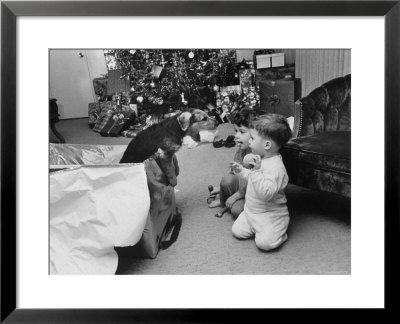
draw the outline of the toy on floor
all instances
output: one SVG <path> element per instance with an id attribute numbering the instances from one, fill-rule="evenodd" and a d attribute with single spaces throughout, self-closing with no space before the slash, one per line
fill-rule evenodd
<path id="1" fill-rule="evenodd" d="M 235 138 L 233 135 L 231 135 L 227 137 L 226 140 L 220 139 L 215 139 L 213 142 L 213 147 L 216 148 L 225 147 L 229 148 L 234 146 L 236 145 Z"/>
<path id="2" fill-rule="evenodd" d="M 211 203 L 215 201 L 218 195 L 218 193 L 213 194 L 214 187 L 211 185 L 208 186 L 208 190 L 210 194 L 211 195 L 207 198 L 207 202 L 210 206 Z M 222 217 L 224 213 L 228 210 L 228 207 L 224 206 L 215 214 L 215 217 L 219 217 L 218 218 Z M 218 205 L 212 207 L 210 208 L 217 207 L 220 205 L 216 206 Z"/>
<path id="3" fill-rule="evenodd" d="M 216 193 L 217 194 L 212 194 L 212 193 L 214 189 L 213 185 L 209 185 L 208 188 L 208 192 L 209 190 L 210 195 L 207 199 L 207 204 L 209 204 L 215 200 L 218 194 Z"/>

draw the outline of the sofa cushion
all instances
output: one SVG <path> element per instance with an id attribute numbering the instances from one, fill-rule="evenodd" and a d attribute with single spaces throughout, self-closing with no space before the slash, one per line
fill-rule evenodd
<path id="1" fill-rule="evenodd" d="M 337 131 L 335 132 L 325 132 L 293 139 L 286 144 L 281 150 L 283 158 L 287 163 L 294 162 L 313 166 L 316 168 L 341 172 L 350 173 L 351 167 L 351 132 L 343 131 Z"/>
<path id="2" fill-rule="evenodd" d="M 351 197 L 351 157 L 351 147 L 350 143 L 351 136 L 351 132 L 337 132 L 325 132 L 307 136 L 299 137 L 291 141 L 281 149 L 282 158 L 287 170 L 290 183 L 301 186 L 307 187 L 311 189 L 334 193 L 347 197 Z"/>

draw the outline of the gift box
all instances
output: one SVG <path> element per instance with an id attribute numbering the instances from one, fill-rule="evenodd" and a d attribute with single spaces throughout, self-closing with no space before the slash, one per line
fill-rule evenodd
<path id="1" fill-rule="evenodd" d="M 122 131 L 121 135 L 125 137 L 131 138 L 135 137 L 138 133 L 152 125 L 152 115 L 141 115 L 135 119 L 134 123 L 131 124 L 127 129 Z"/>
<path id="2" fill-rule="evenodd" d="M 178 237 L 181 224 L 181 217 L 176 206 L 174 188 L 166 184 L 166 178 L 154 159 L 134 164 L 118 164 L 128 145 L 50 144 L 50 154 L 49 158 L 51 171 L 60 170 L 50 173 L 50 274 L 114 274 L 122 260 L 118 261 L 121 256 L 128 258 L 136 257 L 155 258 L 160 250 L 168 248 Z M 174 164 L 177 175 L 179 173 L 178 160 L 174 157 Z M 83 185 L 86 190 L 81 190 Z"/>
<path id="3" fill-rule="evenodd" d="M 143 128 L 131 128 L 126 130 L 125 130 L 121 132 L 121 134 L 123 137 L 132 138 L 136 137 L 137 135 Z"/>
<path id="4" fill-rule="evenodd" d="M 241 85 L 235 85 L 233 86 L 225 87 L 221 87 L 219 92 L 216 93 L 216 108 L 211 111 L 211 113 L 216 119 L 219 123 L 223 123 L 230 122 L 230 117 L 231 113 L 237 109 L 241 91 Z"/>
<path id="5" fill-rule="evenodd" d="M 101 130 L 106 124 L 113 114 L 112 107 L 112 102 L 110 101 L 106 101 L 104 102 L 100 102 L 100 107 L 101 111 L 99 115 L 93 128 L 93 131 L 98 132 L 102 131 Z"/>
<path id="6" fill-rule="evenodd" d="M 174 187 L 170 186 L 165 186 L 164 182 L 165 177 L 155 160 L 149 159 L 144 162 L 146 171 L 148 188 L 151 199 L 150 211 L 142 237 L 139 243 L 132 247 L 116 248 L 119 256 L 150 258 L 155 258 L 160 250 L 167 249 L 178 237 L 180 230 L 182 221 L 182 217 L 176 206 Z M 179 168 L 177 158 L 174 155 L 173 162 L 177 175 Z"/>
<path id="7" fill-rule="evenodd" d="M 101 77 L 93 79 L 93 83 L 94 91 L 96 95 L 98 100 L 105 100 L 107 96 L 107 90 L 108 78 L 106 77 Z"/>
<path id="8" fill-rule="evenodd" d="M 284 53 L 272 53 L 274 54 L 269 54 L 255 55 L 256 68 L 259 69 L 277 67 L 283 66 L 285 65 L 284 60 Z"/>
<path id="9" fill-rule="evenodd" d="M 260 89 L 260 93 L 261 109 L 268 113 L 275 113 L 280 114 L 286 117 L 294 116 L 294 109 L 295 103 L 300 97 L 300 79 L 282 79 L 280 80 L 264 80 L 259 82 Z"/>
<path id="10" fill-rule="evenodd" d="M 128 80 L 124 78 L 121 70 L 109 70 L 108 74 L 107 95 L 113 95 L 117 93 L 128 92 L 130 91 L 130 85 Z"/>
<path id="11" fill-rule="evenodd" d="M 88 114 L 89 118 L 88 120 L 88 124 L 90 128 L 93 128 L 97 121 L 101 113 L 101 108 L 99 103 L 98 102 L 88 103 Z"/>
<path id="12" fill-rule="evenodd" d="M 146 171 L 143 164 L 117 164 L 127 146 L 114 146 L 67 144 L 50 144 L 49 153 L 50 170 L 49 181 L 49 197 L 50 203 L 49 224 L 50 244 L 49 259 L 49 270 L 51 275 L 62 274 L 95 274 L 100 275 L 115 274 L 118 266 L 118 256 L 113 247 L 118 246 L 131 246 L 139 243 L 144 232 L 151 205 L 151 199 L 148 188 Z"/>
<path id="13" fill-rule="evenodd" d="M 128 105 L 124 105 L 119 109 L 114 109 L 113 112 L 114 112 L 112 116 L 104 126 L 100 132 L 100 136 L 105 136 L 116 137 L 121 135 L 121 132 L 133 124 L 136 116 L 134 111 Z"/>
<path id="14" fill-rule="evenodd" d="M 255 70 L 253 69 L 245 69 L 239 71 L 240 84 L 242 88 L 248 88 L 255 85 Z"/>
<path id="15" fill-rule="evenodd" d="M 241 97 L 239 101 L 239 108 L 243 108 L 245 107 L 252 108 L 259 107 L 260 105 L 260 99 L 259 92 L 257 88 L 258 87 L 243 87 L 242 89 L 242 93 Z"/>
<path id="16" fill-rule="evenodd" d="M 122 114 L 116 113 L 114 112 L 112 116 L 108 119 L 107 123 L 104 126 L 99 132 L 101 136 L 110 137 L 115 137 L 119 135 L 114 135 L 119 131 L 120 131 L 124 123 Z"/>

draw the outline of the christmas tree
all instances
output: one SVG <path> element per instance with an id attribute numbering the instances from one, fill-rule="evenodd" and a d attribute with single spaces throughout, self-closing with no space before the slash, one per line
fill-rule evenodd
<path id="1" fill-rule="evenodd" d="M 239 84 L 239 76 L 236 67 L 236 51 L 225 49 L 113 49 L 104 51 L 110 69 L 118 69 L 122 71 L 121 78 L 126 78 L 129 82 L 131 87 L 130 96 L 133 102 L 147 102 L 160 105 L 167 104 L 176 109 L 190 105 L 201 98 L 205 88 L 211 90 L 216 86 L 221 87 L 230 85 Z"/>

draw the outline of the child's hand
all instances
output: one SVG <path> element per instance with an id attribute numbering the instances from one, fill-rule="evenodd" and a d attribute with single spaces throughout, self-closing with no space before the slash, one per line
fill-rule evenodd
<path id="1" fill-rule="evenodd" d="M 243 166 L 240 164 L 236 162 L 232 162 L 231 161 L 230 166 L 231 171 L 235 173 L 235 174 L 239 174 L 243 169 Z"/>
<path id="2" fill-rule="evenodd" d="M 233 205 L 236 201 L 236 197 L 235 199 L 234 195 L 231 196 L 226 200 L 225 205 L 227 207 L 230 209 L 231 209 Z"/>

